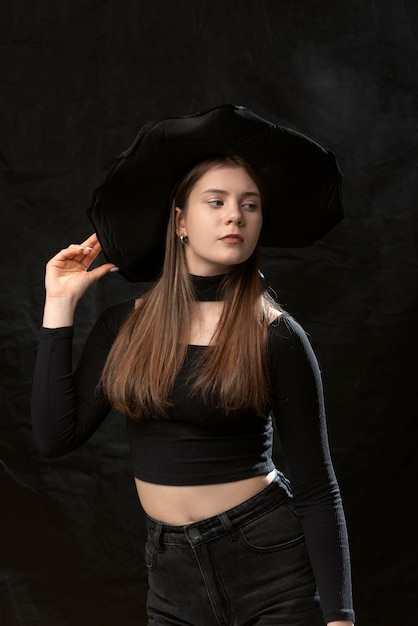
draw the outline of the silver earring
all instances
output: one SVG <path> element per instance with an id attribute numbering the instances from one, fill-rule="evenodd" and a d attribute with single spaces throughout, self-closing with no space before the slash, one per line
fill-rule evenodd
<path id="1" fill-rule="evenodd" d="M 189 239 L 187 235 L 182 234 L 181 236 L 180 234 L 180 240 L 182 243 L 182 244 L 186 245 L 189 241 Z"/>

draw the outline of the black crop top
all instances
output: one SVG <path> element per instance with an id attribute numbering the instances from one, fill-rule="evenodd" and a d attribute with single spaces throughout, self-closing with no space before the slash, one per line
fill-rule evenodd
<path id="1" fill-rule="evenodd" d="M 302 522 L 326 621 L 353 619 L 348 539 L 342 503 L 329 452 L 320 372 L 312 349 L 304 331 L 289 315 L 283 314 L 270 326 L 268 344 L 269 368 L 273 393 L 271 411 L 275 419 L 296 506 Z M 128 436 L 133 474 L 144 481 L 175 485 L 188 485 L 226 482 L 266 473 L 273 469 L 271 416 L 258 417 L 249 413 L 225 417 L 219 409 L 207 407 L 197 398 L 189 398 L 185 389 L 185 375 L 196 353 L 206 346 L 189 346 L 186 361 L 173 389 L 174 406 L 170 411 L 169 419 L 135 421 L 127 419 Z M 82 445 L 97 429 L 112 408 L 104 401 L 99 400 L 95 391 L 106 357 L 120 327 L 132 308 L 134 301 L 126 301 L 111 307 L 102 314 L 89 335 L 76 370 L 72 374 L 72 327 L 52 329 L 42 328 L 33 381 L 32 402 L 32 418 L 35 439 L 42 454 L 49 457 L 61 456 Z"/>

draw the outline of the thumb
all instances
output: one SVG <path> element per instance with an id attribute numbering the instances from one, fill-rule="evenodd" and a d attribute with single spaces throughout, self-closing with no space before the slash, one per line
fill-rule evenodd
<path id="1" fill-rule="evenodd" d="M 88 272 L 90 279 L 94 282 L 98 280 L 110 272 L 115 272 L 120 269 L 112 263 L 106 263 L 98 267 L 93 269 Z"/>

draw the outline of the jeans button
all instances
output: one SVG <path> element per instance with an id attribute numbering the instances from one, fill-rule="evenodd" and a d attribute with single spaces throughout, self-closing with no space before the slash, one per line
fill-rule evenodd
<path id="1" fill-rule="evenodd" d="M 200 537 L 200 531 L 197 529 L 199 528 L 192 528 L 188 530 L 188 535 L 191 541 L 197 541 Z"/>

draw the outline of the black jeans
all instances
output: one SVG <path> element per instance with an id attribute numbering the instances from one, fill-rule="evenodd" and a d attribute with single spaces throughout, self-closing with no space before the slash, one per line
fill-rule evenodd
<path id="1" fill-rule="evenodd" d="M 147 608 L 149 626 L 325 626 L 301 526 L 286 479 L 278 472 L 276 479 L 260 493 L 241 504 L 223 513 L 202 521 L 184 526 L 168 526 L 147 517 L 148 535 L 145 552 L 149 583 Z"/>

